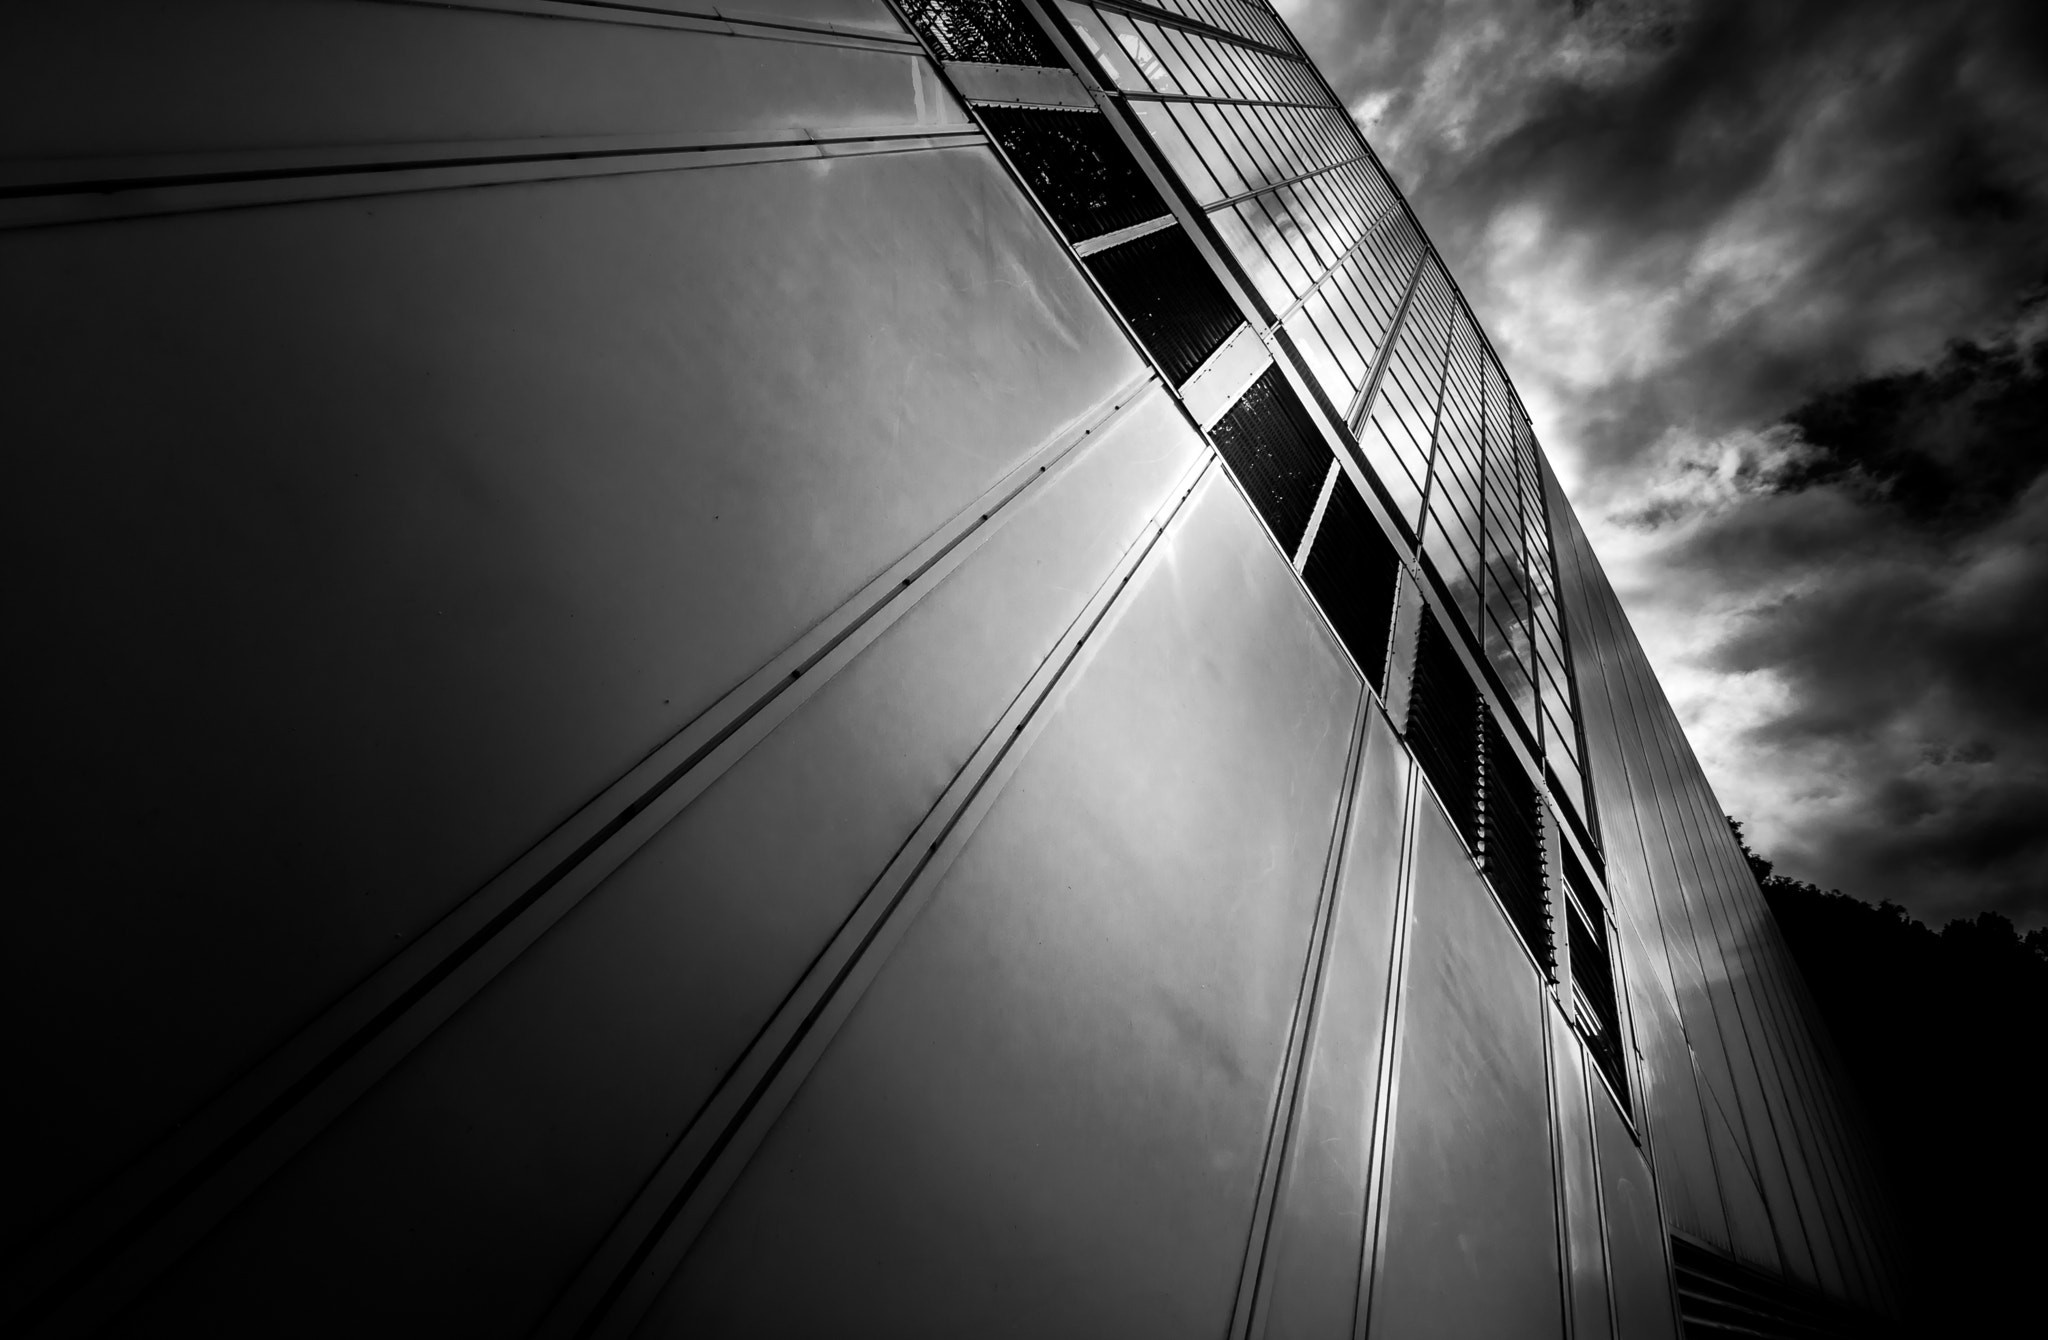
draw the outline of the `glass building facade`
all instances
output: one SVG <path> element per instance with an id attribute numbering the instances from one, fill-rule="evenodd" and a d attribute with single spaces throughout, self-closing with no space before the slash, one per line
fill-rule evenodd
<path id="1" fill-rule="evenodd" d="M 1839 1068 L 1709 788 L 1482 329 L 1355 124 L 1274 10 L 1256 0 L 762 0 L 760 12 L 668 0 L 216 0 L 176 7 L 113 1 L 6 18 L 0 243 L 20 473 L 10 511 L 30 654 L 21 912 L 6 968 L 11 1192 L 0 1212 L 0 1318 L 18 1334 L 1669 1336 L 1874 1334 L 1893 1323 L 1902 1262 Z"/>

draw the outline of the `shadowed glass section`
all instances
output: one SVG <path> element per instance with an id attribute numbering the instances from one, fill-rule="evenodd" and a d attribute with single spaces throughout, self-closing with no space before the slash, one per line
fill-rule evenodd
<path id="1" fill-rule="evenodd" d="M 1063 67 L 1064 61 L 1028 12 L 1014 0 L 906 0 L 904 11 L 942 59 L 953 61 Z"/>
<path id="2" fill-rule="evenodd" d="M 1348 474 L 1339 473 L 1301 574 L 1353 658 L 1376 691 L 1384 691 L 1385 662 L 1391 627 L 1394 595 L 1399 569 L 1397 556 Z"/>
<path id="3" fill-rule="evenodd" d="M 1463 664 L 1433 613 L 1425 610 L 1419 626 L 1406 735 L 1409 745 L 1467 843 L 1476 845 L 1476 810 L 1479 719 L 1484 709 Z"/>
<path id="4" fill-rule="evenodd" d="M 1563 844 L 1568 942 L 1572 983 L 1579 997 L 1576 1010 L 1578 1023 L 1597 1065 L 1625 1106 L 1629 1103 L 1629 1090 L 1605 912 L 1595 889 L 1568 844 Z"/>
<path id="5" fill-rule="evenodd" d="M 1075 243 L 1164 216 L 1167 207 L 1105 117 L 1095 112 L 1009 107 L 982 107 L 979 112 L 990 133 L 1008 155 L 1065 237 Z"/>
<path id="6" fill-rule="evenodd" d="M 1440 263 L 1425 264 L 1372 401 L 1363 410 L 1363 421 L 1352 424 L 1367 461 L 1394 501 L 1397 513 L 1410 528 L 1420 530 L 1425 489 L 1430 483 L 1430 460 L 1450 317 L 1450 289 Z M 1439 574 L 1449 578 L 1442 561 L 1437 562 Z"/>
<path id="7" fill-rule="evenodd" d="M 1544 891 L 1542 843 L 1538 793 L 1511 750 L 1501 727 L 1489 713 L 1483 716 L 1481 777 L 1483 790 L 1480 812 L 1480 863 L 1528 947 L 1547 971 L 1554 963 L 1549 912 Z"/>
<path id="8" fill-rule="evenodd" d="M 1299 546 L 1332 460 L 1313 423 L 1276 366 L 1267 370 L 1210 432 L 1221 454 L 1284 549 L 1291 554 Z"/>
<path id="9" fill-rule="evenodd" d="M 1241 315 L 1191 240 L 1180 228 L 1166 228 L 1091 256 L 1085 263 L 1172 384 L 1182 385 L 1241 323 Z"/>

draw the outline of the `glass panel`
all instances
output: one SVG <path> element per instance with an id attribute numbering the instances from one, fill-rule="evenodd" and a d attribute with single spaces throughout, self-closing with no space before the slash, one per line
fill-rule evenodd
<path id="1" fill-rule="evenodd" d="M 1291 301 L 1307 290 L 1311 275 L 1295 250 L 1262 201 L 1255 198 L 1232 207 L 1247 229 L 1263 244 L 1269 259 L 1286 281 Z"/>
<path id="2" fill-rule="evenodd" d="M 1170 109 L 1175 120 L 1185 134 L 1190 144 L 1210 170 L 1220 190 L 1220 198 L 1241 194 L 1250 188 L 1232 155 L 1226 153 L 1216 137 L 1216 124 L 1210 115 L 1215 109 L 1202 105 L 1179 105 Z"/>
<path id="3" fill-rule="evenodd" d="M 1112 11 L 1096 11 L 1100 19 L 1115 37 L 1146 86 L 1155 91 L 1173 93 L 1182 91 L 1165 62 L 1139 27 L 1125 15 Z"/>
<path id="4" fill-rule="evenodd" d="M 1114 86 L 1128 90 L 1145 90 L 1151 85 L 1139 74 L 1129 53 L 1098 11 L 1070 0 L 1060 0 L 1060 9 L 1075 28 L 1082 41 Z"/>
<path id="5" fill-rule="evenodd" d="M 1161 91 L 1200 96 L 1216 96 L 1215 91 L 1206 84 L 1200 73 L 1192 67 L 1176 32 L 1151 23 L 1133 21 L 1133 28 L 1166 75 L 1163 83 L 1155 77 L 1155 83 L 1161 83 Z"/>
<path id="6" fill-rule="evenodd" d="M 1306 308 L 1315 320 L 1319 328 L 1327 332 L 1332 350 L 1344 366 L 1346 380 L 1352 388 L 1361 384 L 1369 365 L 1366 357 L 1352 340 L 1344 324 L 1332 309 L 1324 293 L 1319 293 L 1311 297 Z"/>
<path id="7" fill-rule="evenodd" d="M 1347 405 L 1357 390 L 1305 310 L 1291 317 L 1283 327 L 1309 366 L 1312 373 L 1333 404 L 1340 406 Z"/>
<path id="8" fill-rule="evenodd" d="M 1422 494 L 1420 485 L 1409 475 L 1403 449 L 1395 447 L 1387 438 L 1384 425 L 1376 419 L 1369 424 L 1360 440 L 1361 448 L 1374 475 L 1392 498 L 1393 510 L 1413 532 L 1420 526 Z"/>
<path id="9" fill-rule="evenodd" d="M 1210 216 L 1213 224 L 1270 309 L 1276 312 L 1283 310 L 1293 302 L 1293 295 L 1284 278 L 1271 260 L 1264 245 L 1256 238 L 1235 210 L 1224 210 Z"/>
<path id="10" fill-rule="evenodd" d="M 1162 103 L 1133 100 L 1128 104 L 1152 141 L 1166 158 L 1173 171 L 1198 201 L 1205 203 L 1222 198 L 1226 193 L 1211 174 L 1170 107 Z"/>

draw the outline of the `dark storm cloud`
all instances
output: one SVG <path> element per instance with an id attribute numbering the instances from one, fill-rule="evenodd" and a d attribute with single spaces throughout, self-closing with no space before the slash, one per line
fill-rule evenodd
<path id="1" fill-rule="evenodd" d="M 2025 301 L 2021 327 L 2004 343 L 1957 342 L 1931 367 L 1877 376 L 1827 390 L 1793 411 L 1786 420 L 1815 451 L 1779 484 L 1789 489 L 1836 481 L 1854 487 L 1918 525 L 1965 531 L 1997 519 L 2048 466 L 2042 433 L 2048 422 L 2048 347 L 2034 340 L 2026 319 L 2048 312 L 2048 292 Z"/>
<path id="2" fill-rule="evenodd" d="M 2027 1 L 1963 5 L 1911 0 L 1621 0 L 1575 5 L 1552 0 L 1424 4 L 1318 0 L 1288 7 L 1372 135 L 1496 337 L 1539 385 L 1553 428 L 1603 467 L 1630 463 L 1672 428 L 1711 434 L 1773 415 L 1818 385 L 1935 354 L 1943 341 L 1988 319 L 2043 268 L 2043 207 L 2048 204 L 2048 7 Z"/>
<path id="3" fill-rule="evenodd" d="M 2020 300 L 2048 269 L 2048 5 L 1890 0 L 1396 3 L 1313 0 L 1282 6 L 1390 164 L 1502 352 L 1722 796 L 1790 873 L 1940 917 L 1991 905 L 2033 924 L 2048 914 L 2048 663 L 2038 615 L 2048 594 L 2048 398 L 2039 342 L 2048 307 Z"/>
<path id="4" fill-rule="evenodd" d="M 1783 705 L 1738 742 L 1758 758 L 1824 778 L 1835 759 L 1841 804 L 1814 807 L 1808 829 L 1791 842 L 1834 882 L 1899 898 L 1935 917 L 1990 906 L 2030 925 L 2048 917 L 2048 644 L 2042 628 L 2048 589 L 2048 344 L 2025 322 L 2000 343 L 1957 345 L 1932 368 L 1869 378 L 1823 393 L 1786 416 L 1783 464 L 1734 482 L 1739 503 L 1707 511 L 1689 528 L 1683 518 L 1658 519 L 1677 538 L 1659 560 L 1675 581 L 1683 568 L 1736 604 L 1703 668 L 1736 677 L 1765 672 L 1787 692 Z M 1773 525 L 1776 509 L 1831 509 L 1839 524 L 1809 528 Z"/>

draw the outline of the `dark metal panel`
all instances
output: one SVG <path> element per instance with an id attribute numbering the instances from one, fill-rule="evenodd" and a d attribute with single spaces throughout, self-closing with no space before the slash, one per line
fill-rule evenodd
<path id="1" fill-rule="evenodd" d="M 1635 810 L 1622 729 L 1634 719 L 1618 678 L 1620 632 L 1610 592 L 1583 531 L 1561 494 L 1553 491 L 1552 530 L 1557 539 L 1561 592 L 1571 629 L 1573 670 L 1578 682 L 1608 880 L 1621 933 L 1618 946 L 1625 967 L 1635 1041 L 1642 1054 L 1645 1086 L 1642 1103 L 1653 1137 L 1665 1209 L 1673 1224 L 1706 1240 L 1727 1245 L 1728 1227 L 1720 1204 L 1689 1041 L 1677 1010 L 1674 975 L 1665 943 L 1662 915 L 1653 896 L 1643 832 Z"/>
<path id="2" fill-rule="evenodd" d="M 41 708 L 16 747 L 40 783 L 27 814 L 30 899 L 14 929 L 41 952 L 6 977 L 8 1046 L 20 1081 L 45 1095 L 12 1147 L 30 1151 L 8 1209 L 22 1227 L 60 1208 L 377 964 L 1029 453 L 1048 423 L 1080 414 L 1134 374 L 1138 358 L 985 149 L 417 196 L 9 234 L 1 246 L 19 459 L 7 528 L 32 567 L 64 553 L 65 582 L 28 590 L 23 612 L 45 653 L 25 670 Z"/>
<path id="3" fill-rule="evenodd" d="M 1701 1061 L 1732 1120 L 1739 1120 L 1749 1136 L 1743 1147 L 1771 1192 L 1777 1236 L 1792 1255 L 1793 1267 L 1832 1289 L 1851 1288 L 1858 1269 L 1841 1199 L 1827 1174 L 1836 1152 L 1816 1132 L 1798 1071 L 1805 1039 L 1788 1034 L 1773 1005 L 1774 986 L 1759 954 L 1771 934 L 1750 883 L 1671 709 L 1654 684 L 1645 660 L 1588 556 L 1592 598 L 1606 606 L 1609 669 L 1640 735 L 1630 762 L 1648 791 L 1656 830 L 1670 851 L 1665 911 L 1677 929 L 1672 954 L 1698 958 L 1710 1012 L 1694 1025 L 1699 1035 L 1710 1017 L 1715 1038 L 1725 1043 L 1719 1058 L 1703 1047 Z M 1581 549 L 1584 539 L 1567 517 L 1567 525 Z M 1589 736 L 1599 724 L 1589 715 Z"/>
<path id="4" fill-rule="evenodd" d="M 1563 1238 L 1572 1335 L 1577 1340 L 1603 1340 L 1610 1335 L 1606 1247 L 1589 1099 L 1600 1104 L 1612 1101 L 1605 1093 L 1595 1093 L 1588 1070 L 1589 1062 L 1575 1033 L 1560 1011 L 1545 1010 L 1549 1028 L 1558 1173 L 1558 1192 L 1564 1227 Z"/>
<path id="5" fill-rule="evenodd" d="M 1721 1203 L 1696 1073 L 1676 1007 L 1668 993 L 1647 973 L 1629 972 L 1626 983 L 1636 1043 L 1640 1050 L 1644 1084 L 1641 1105 L 1648 1121 L 1664 1209 L 1674 1226 L 1721 1245 L 1729 1244 L 1729 1229 Z M 1633 927 L 1626 927 L 1622 939 L 1625 963 L 1642 961 L 1651 953 Z"/>
<path id="6" fill-rule="evenodd" d="M 1614 1334 L 1620 1340 L 1663 1340 L 1676 1334 L 1666 1248 L 1666 1230 L 1658 1212 L 1658 1183 L 1615 1107 L 1596 1092 L 1592 1112 L 1609 1257 Z"/>
<path id="7" fill-rule="evenodd" d="M 290 1331 L 305 1297 L 334 1297 L 325 1317 L 339 1330 L 436 1333 L 456 1315 L 477 1335 L 528 1329 L 768 1015 L 1202 448 L 1167 396 L 1154 390 L 1146 404 L 1117 421 L 995 538 L 676 820 L 220 1231 L 130 1323 L 138 1333 Z"/>
<path id="8" fill-rule="evenodd" d="M 1782 1235 L 1774 1235 L 1771 1208 L 1753 1165 L 1718 1102 L 1710 1098 L 1705 1107 L 1707 1125 L 1715 1159 L 1718 1187 L 1729 1218 L 1732 1254 L 1772 1272 L 1782 1268 L 1783 1257 L 1773 1246 L 1784 1241 Z"/>
<path id="9" fill-rule="evenodd" d="M 1796 1014 L 1788 1013 L 1779 975 L 1777 930 L 1737 844 L 1720 820 L 1721 812 L 1683 735 L 1674 740 L 1688 776 L 1698 844 L 1717 875 L 1713 887 L 1741 946 L 1752 1007 L 1769 1042 L 1773 1078 L 1781 1087 L 1782 1099 L 1836 1257 L 1850 1295 L 1875 1312 L 1885 1309 L 1883 1270 L 1873 1256 L 1868 1231 L 1877 1219 L 1844 1174 L 1845 1135 L 1832 1120 L 1828 1092 L 1816 1086 L 1808 1035 Z"/>
<path id="10" fill-rule="evenodd" d="M 1758 926 L 1745 922 L 1731 894 L 1732 868 L 1715 860 L 1717 849 L 1733 849 L 1718 807 L 1700 803 L 1706 786 L 1668 702 L 1661 702 L 1660 740 L 1676 783 L 1672 799 L 1691 859 L 1701 899 L 1715 927 L 1720 967 L 1741 1022 L 1774 1138 L 1770 1150 L 1784 1166 L 1822 1289 L 1839 1297 L 1850 1297 L 1855 1277 L 1849 1244 L 1810 1139 L 1810 1124 L 1789 1081 L 1789 1057 L 1760 996 L 1756 972 Z"/>
<path id="11" fill-rule="evenodd" d="M 1711 817 L 1720 813 L 1689 751 L 1694 806 L 1705 829 L 1703 845 L 1717 868 L 1717 888 L 1741 939 L 1757 1010 L 1772 1041 L 1772 1057 L 1809 1170 L 1816 1184 L 1839 1260 L 1849 1277 L 1849 1291 L 1874 1313 L 1888 1309 L 1886 1267 L 1880 1260 L 1872 1233 L 1883 1220 L 1884 1208 L 1870 1199 L 1856 1176 L 1854 1138 L 1840 1121 L 1830 1080 L 1817 1068 L 1809 1026 L 1785 991 L 1778 933 L 1738 847 L 1725 829 L 1713 827 Z"/>
<path id="12" fill-rule="evenodd" d="M 170 7 L 141 0 L 94 0 L 90 3 L 9 8 L 0 39 L 0 161 L 299 149 L 359 144 L 434 142 L 874 125 L 965 120 L 914 47 L 900 53 L 453 7 L 336 0 L 193 0 Z"/>
<path id="13" fill-rule="evenodd" d="M 1407 970 L 1396 1107 L 1390 1133 L 1390 1171 L 1371 1299 L 1371 1334 L 1377 1337 L 1561 1337 L 1561 1292 L 1543 1032 L 1547 1001 L 1541 980 L 1438 807 L 1424 803 L 1416 808 L 1414 926 Z"/>
<path id="14" fill-rule="evenodd" d="M 1135 587 L 1108 638 L 648 1316 L 642 1334 L 1182 1335 L 1221 1332 L 1229 1317 L 1336 806 L 1360 685 L 1236 492 L 1213 476 Z"/>
<path id="15" fill-rule="evenodd" d="M 1554 499 L 1561 593 L 1572 644 L 1572 671 L 1577 684 L 1601 841 L 1601 852 L 1618 916 L 1639 927 L 1655 951 L 1633 966 L 1637 973 L 1651 973 L 1667 993 L 1672 990 L 1671 969 L 1662 943 L 1660 918 L 1653 900 L 1642 836 L 1634 816 L 1617 712 L 1627 710 L 1608 683 L 1607 668 L 1614 660 L 1614 632 L 1600 598 L 1606 590 L 1584 534 L 1558 493 Z"/>
<path id="16" fill-rule="evenodd" d="M 881 32 L 901 33 L 903 29 L 890 7 L 882 0 L 756 0 L 745 7 L 724 7 L 708 6 L 744 20 L 759 19 L 771 21 L 780 18 L 795 18 L 815 23 L 828 23 L 836 27 Z M 686 11 L 692 7 L 693 0 L 669 0 L 677 9 Z"/>
<path id="17" fill-rule="evenodd" d="M 1565 526 L 1580 549 L 1580 578 L 1595 618 L 1605 621 L 1606 634 L 1595 643 L 1603 683 L 1614 706 L 1619 760 L 1633 798 L 1632 813 L 1607 814 L 1610 798 L 1602 795 L 1603 828 L 1612 843 L 1626 844 L 1624 821 L 1639 831 L 1654 900 L 1651 910 L 1666 952 L 1686 1039 L 1698 1061 L 1695 1074 L 1704 1098 L 1743 1124 L 1745 1151 L 1770 1150 L 1772 1157 L 1753 1160 L 1784 1222 L 1764 1225 L 1778 1232 L 1761 1234 L 1747 1217 L 1731 1221 L 1732 1248 L 1760 1258 L 1789 1250 L 1792 1269 L 1811 1269 L 1792 1187 L 1770 1141 L 1774 1133 L 1711 923 L 1693 869 L 1685 830 L 1680 827 L 1662 741 L 1656 733 L 1655 690 L 1642 655 L 1584 545 L 1583 535 L 1572 521 Z"/>
<path id="18" fill-rule="evenodd" d="M 1640 650 L 1631 642 L 1620 666 L 1642 735 L 1643 785 L 1636 800 L 1650 832 L 1651 867 L 1668 926 L 1680 927 L 1681 941 L 1669 941 L 1681 988 L 1677 996 L 1698 1061 L 1703 1087 L 1717 1103 L 1767 1199 L 1777 1254 L 1787 1270 L 1811 1282 L 1826 1280 L 1830 1274 L 1817 1251 L 1762 1075 L 1759 1060 L 1725 961 L 1720 930 L 1695 868 L 1670 763 L 1667 736 L 1675 727 L 1658 713 L 1662 699 Z M 1731 1217 L 1738 1250 L 1763 1251 L 1761 1242 L 1744 1244 L 1741 1220 Z"/>
<path id="19" fill-rule="evenodd" d="M 1370 1164 L 1369 1140 L 1375 1106 L 1388 992 L 1405 808 L 1411 765 L 1390 726 L 1377 710 L 1370 710 L 1328 961 L 1320 987 L 1283 1178 L 1266 1251 L 1260 1316 L 1253 1327 L 1268 1340 L 1350 1336 L 1358 1303 Z"/>

